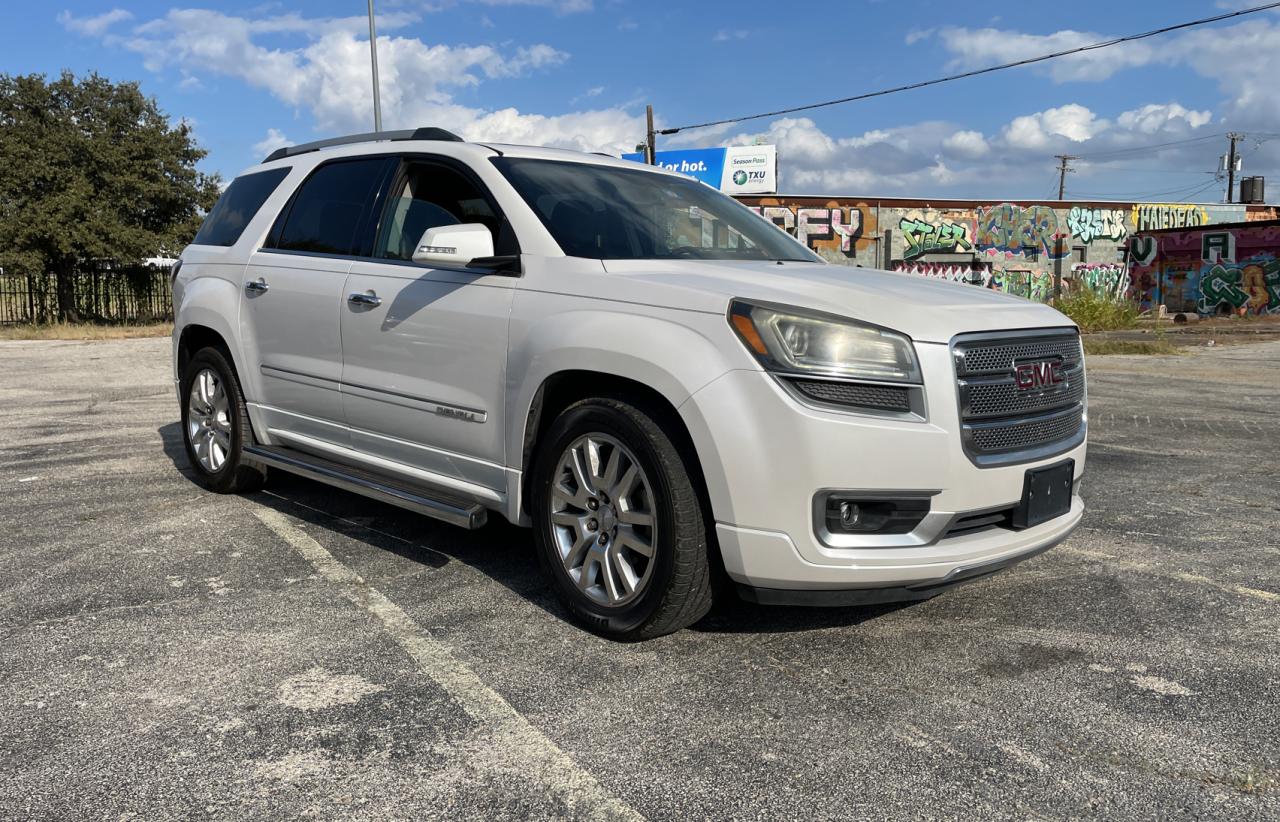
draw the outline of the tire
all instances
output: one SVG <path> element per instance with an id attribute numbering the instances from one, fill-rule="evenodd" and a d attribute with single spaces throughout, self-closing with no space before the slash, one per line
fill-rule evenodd
<path id="1" fill-rule="evenodd" d="M 557 595 L 575 619 L 592 632 L 618 639 L 647 639 L 673 632 L 700 620 L 712 607 L 708 537 L 700 499 L 685 461 L 653 410 L 623 398 L 594 398 L 578 402 L 561 413 L 544 436 L 535 456 L 530 492 L 538 558 Z M 579 472 L 573 471 L 574 453 L 579 454 Z M 647 543 L 651 553 L 647 557 L 640 548 Z"/>
<path id="2" fill-rule="evenodd" d="M 200 350 L 191 357 L 182 374 L 181 387 L 182 404 L 181 413 L 185 450 L 197 479 L 202 485 L 218 493 L 243 493 L 260 489 L 266 480 L 266 467 L 244 458 L 243 447 L 251 441 L 251 428 L 243 395 L 234 370 L 224 352 L 216 348 L 209 347 Z"/>

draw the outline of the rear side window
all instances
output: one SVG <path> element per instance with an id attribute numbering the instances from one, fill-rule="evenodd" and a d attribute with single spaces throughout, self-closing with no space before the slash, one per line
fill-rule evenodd
<path id="1" fill-rule="evenodd" d="M 265 201 L 275 190 L 290 171 L 290 166 L 239 176 L 223 193 L 207 216 L 193 241 L 196 244 L 230 247 L 236 243 L 250 220 L 254 217 Z"/>
<path id="2" fill-rule="evenodd" d="M 380 184 L 388 162 L 386 157 L 373 158 L 329 163 L 318 168 L 300 187 L 279 231 L 275 247 L 279 249 L 344 255 L 357 254 L 362 229 L 372 198 Z"/>

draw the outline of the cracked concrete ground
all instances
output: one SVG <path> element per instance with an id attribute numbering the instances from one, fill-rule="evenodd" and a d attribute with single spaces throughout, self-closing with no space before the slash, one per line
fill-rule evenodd
<path id="1" fill-rule="evenodd" d="M 1091 448 L 1084 492 L 1090 512 L 1069 542 L 1004 574 L 911 607 L 823 610 L 731 606 L 677 635 L 642 644 L 608 643 L 569 625 L 540 579 L 526 532 L 499 524 L 467 532 L 279 473 L 265 492 L 243 498 L 213 496 L 192 483 L 182 452 L 164 339 L 102 343 L 0 343 L 0 819 L 137 819 L 866 818 L 1277 818 L 1280 814 L 1280 508 L 1279 343 L 1205 350 L 1179 357 L 1112 357 L 1091 359 Z"/>

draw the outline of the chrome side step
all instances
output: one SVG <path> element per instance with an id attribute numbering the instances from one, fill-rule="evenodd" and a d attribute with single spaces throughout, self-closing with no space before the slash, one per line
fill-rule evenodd
<path id="1" fill-rule="evenodd" d="M 293 449 L 255 444 L 244 448 L 245 456 L 269 466 L 400 507 L 458 526 L 473 530 L 481 527 L 487 522 L 487 511 L 481 504 L 452 497 L 433 490 L 407 484 L 392 478 L 335 462 Z"/>

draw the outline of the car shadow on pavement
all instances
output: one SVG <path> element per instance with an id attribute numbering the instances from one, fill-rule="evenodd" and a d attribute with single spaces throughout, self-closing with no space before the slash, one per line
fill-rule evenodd
<path id="1" fill-rule="evenodd" d="M 470 531 L 324 484 L 276 470 L 271 473 L 265 489 L 244 498 L 307 523 L 430 568 L 440 568 L 455 560 L 479 571 L 559 620 L 570 618 L 547 584 L 537 562 L 531 530 L 512 525 L 500 516 L 493 516 L 483 528 Z M 839 608 L 817 608 L 758 605 L 739 600 L 726 586 L 726 596 L 718 597 L 715 609 L 690 629 L 702 633 L 784 633 L 853 626 L 915 603 Z M 174 422 L 158 428 L 165 454 L 188 481 L 198 485 L 195 472 L 188 461 L 180 423 Z"/>

